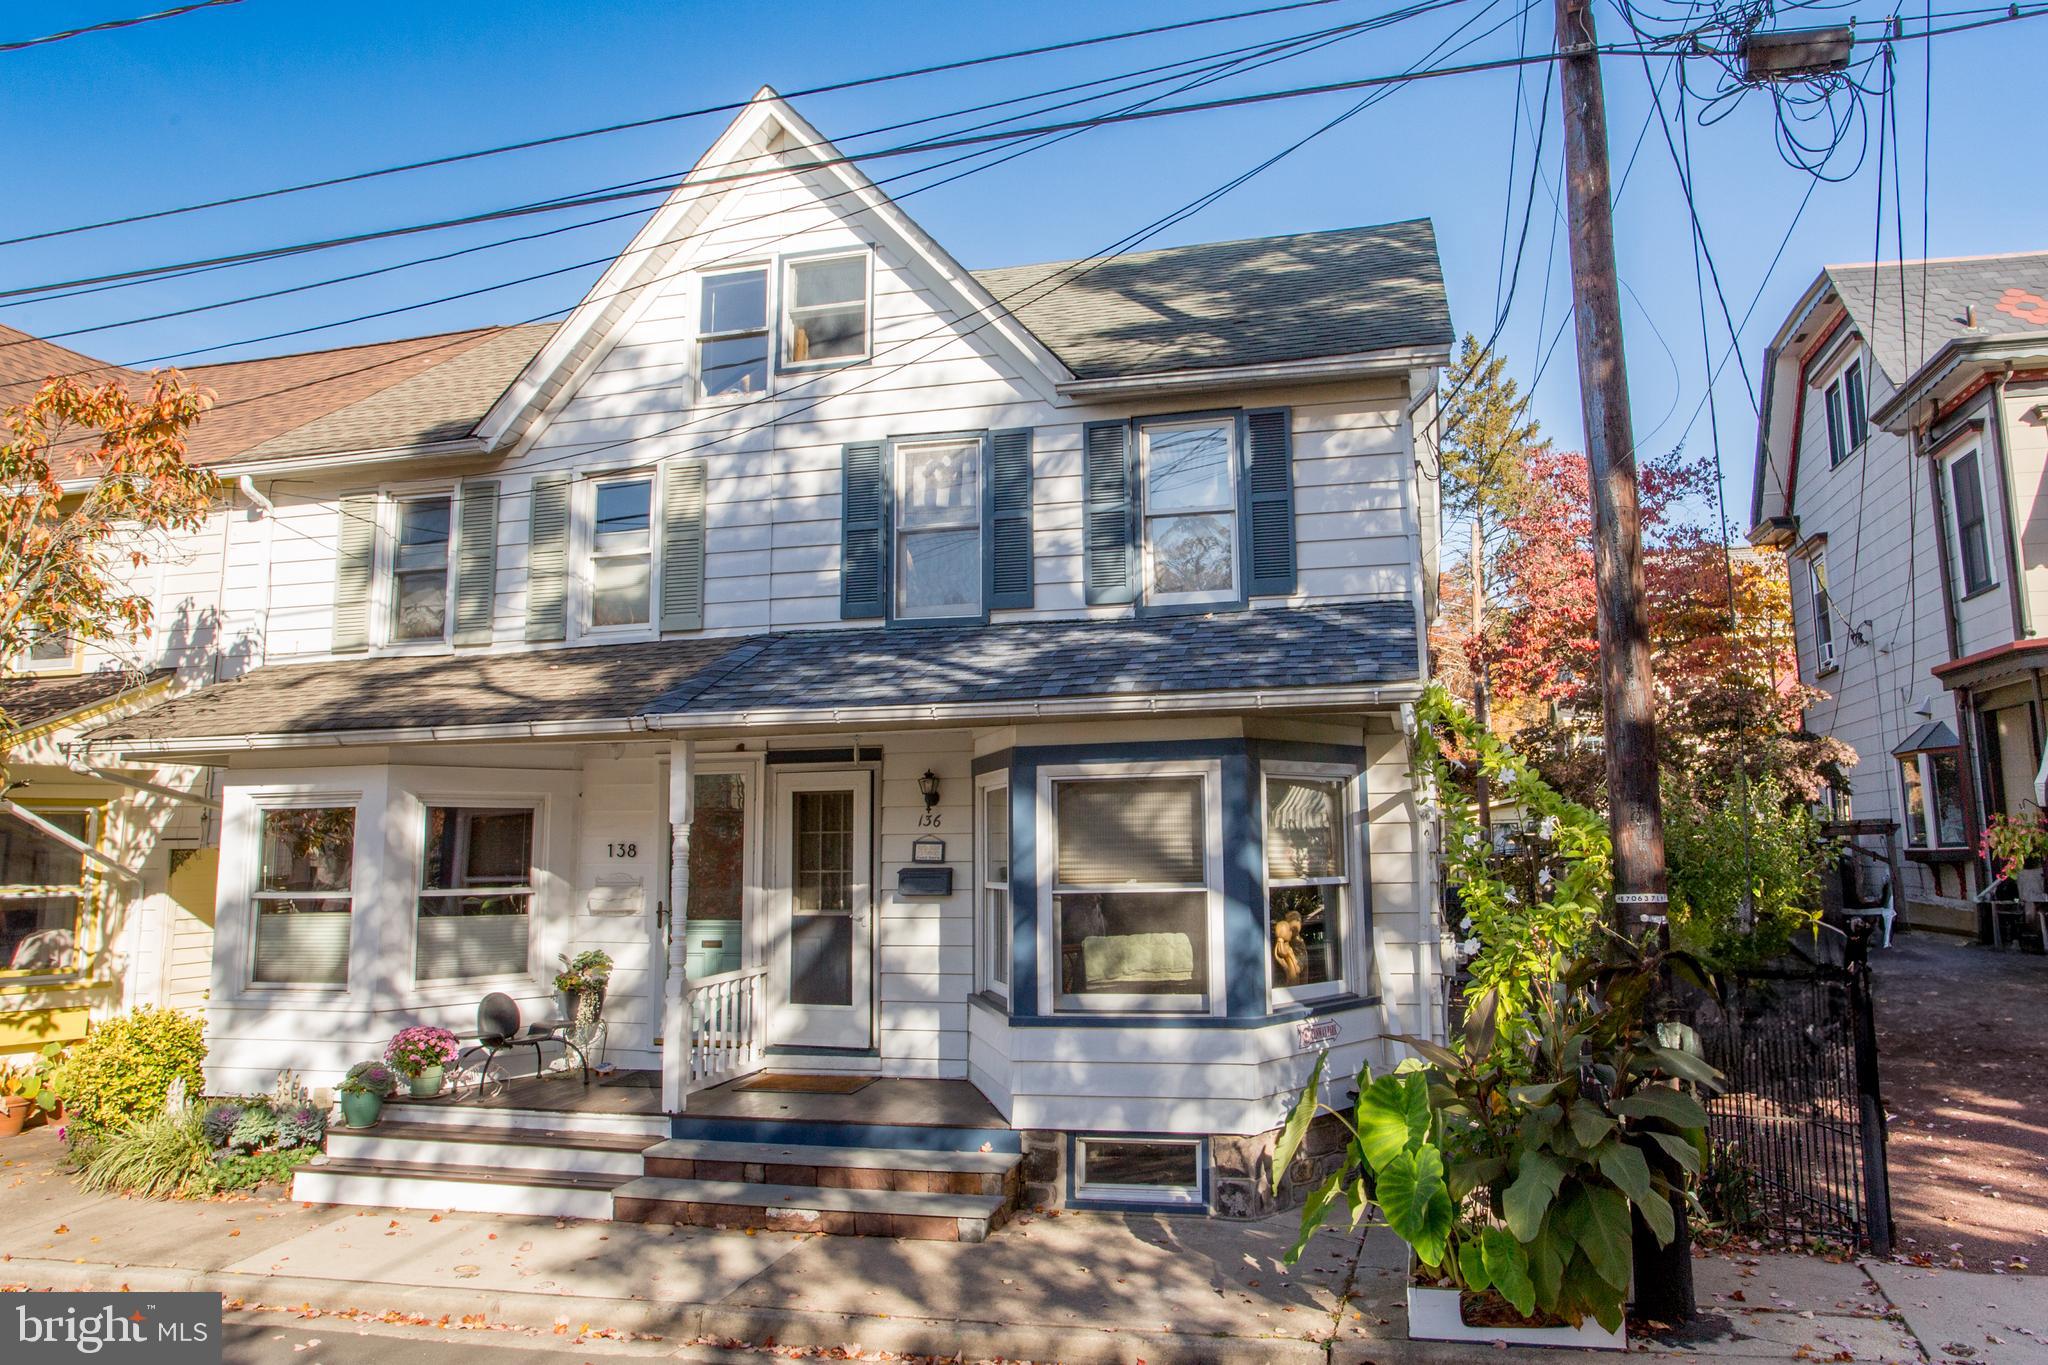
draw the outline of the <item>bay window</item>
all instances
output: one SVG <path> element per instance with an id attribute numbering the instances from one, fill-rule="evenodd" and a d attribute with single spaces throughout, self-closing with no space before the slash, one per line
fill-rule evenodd
<path id="1" fill-rule="evenodd" d="M 347 982 L 353 895 L 352 881 L 357 809 L 352 806 L 274 807 L 261 811 L 256 888 L 253 894 L 255 916 L 252 979 L 259 984 L 344 986 Z"/>
<path id="2" fill-rule="evenodd" d="M 978 436 L 963 439 L 900 443 L 895 448 L 895 563 L 893 569 L 896 618 L 901 619 L 940 619 L 979 616 L 983 572 L 981 491 L 983 442 Z"/>
<path id="3" fill-rule="evenodd" d="M 1048 777 L 1053 834 L 1049 924 L 1056 1008 L 1063 1010 L 1156 1010 L 1207 1012 L 1220 997 L 1220 970 L 1211 957 L 1220 946 L 1220 857 L 1213 771 L 1157 771 Z"/>
<path id="4" fill-rule="evenodd" d="M 79 939 L 93 891 L 83 853 L 42 829 L 11 815 L 0 815 L 0 980 L 11 975 L 46 976 L 70 974 L 80 967 Z M 43 821 L 82 843 L 92 844 L 96 821 L 92 811 L 43 809 L 33 812 Z"/>
<path id="5" fill-rule="evenodd" d="M 869 352 L 868 258 L 865 252 L 798 259 L 787 262 L 784 285 L 783 363 L 793 366 L 845 363 L 864 358 Z"/>
<path id="6" fill-rule="evenodd" d="M 1959 749 L 1952 747 L 1899 753 L 1906 841 L 1909 847 L 1928 849 L 1962 848 L 1966 844 L 1961 793 Z"/>
<path id="7" fill-rule="evenodd" d="M 642 476 L 598 482 L 593 489 L 590 542 L 590 625 L 594 628 L 644 626 L 651 620 L 653 529 L 652 477 Z"/>
<path id="8" fill-rule="evenodd" d="M 1295 1002 L 1339 994 L 1345 989 L 1345 954 L 1351 892 L 1348 777 L 1309 769 L 1269 768 L 1263 778 L 1265 830 L 1267 957 L 1274 1002 Z"/>
<path id="9" fill-rule="evenodd" d="M 1158 606 L 1234 600 L 1239 596 L 1238 539 L 1237 420 L 1229 415 L 1149 425 L 1140 428 L 1141 556 L 1148 601 Z"/>
<path id="10" fill-rule="evenodd" d="M 396 503 L 391 565 L 391 641 L 439 641 L 445 637 L 448 611 L 451 530 L 451 498 L 445 495 L 401 499 Z"/>
<path id="11" fill-rule="evenodd" d="M 420 891 L 417 902 L 415 977 L 420 982 L 456 980 L 518 974 L 527 970 L 533 885 L 532 854 L 535 814 L 532 808 L 427 807 Z"/>
<path id="12" fill-rule="evenodd" d="M 1012 920 L 1011 893 L 1009 787 L 999 778 L 980 787 L 981 816 L 976 878 L 979 899 L 980 931 L 977 935 L 979 988 L 1007 999 L 1009 995 Z"/>
<path id="13" fill-rule="evenodd" d="M 704 276 L 701 283 L 697 357 L 700 389 L 702 397 L 748 397 L 766 392 L 768 379 L 767 272 L 763 267 Z"/>

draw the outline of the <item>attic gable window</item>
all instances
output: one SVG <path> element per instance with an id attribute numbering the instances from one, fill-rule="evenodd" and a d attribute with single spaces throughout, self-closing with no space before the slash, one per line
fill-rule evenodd
<path id="1" fill-rule="evenodd" d="M 768 347 L 767 316 L 767 269 L 759 268 L 705 276 L 702 281 L 699 318 L 698 367 L 702 397 L 750 397 L 765 392 L 767 385 Z"/>
<path id="2" fill-rule="evenodd" d="M 1864 444 L 1868 434 L 1866 396 L 1860 359 L 1849 361 L 1837 378 L 1827 385 L 1824 392 L 1824 405 L 1831 466 L 1840 463 Z"/>
<path id="3" fill-rule="evenodd" d="M 848 254 L 793 259 L 786 262 L 784 286 L 783 363 L 789 367 L 851 363 L 869 355 L 869 258 L 865 251 Z"/>

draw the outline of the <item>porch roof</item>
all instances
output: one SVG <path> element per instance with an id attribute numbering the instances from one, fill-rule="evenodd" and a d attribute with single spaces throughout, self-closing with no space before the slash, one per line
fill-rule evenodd
<path id="1" fill-rule="evenodd" d="M 946 627 L 840 629 L 529 651 L 388 657 L 263 667 L 236 681 L 200 689 L 96 730 L 91 744 L 120 750 L 199 750 L 789 724 L 882 723 L 1160 709 L 1293 707 L 1370 702 L 1382 688 L 1420 685 L 1414 604 L 1405 600 L 1117 620 L 1058 620 Z"/>

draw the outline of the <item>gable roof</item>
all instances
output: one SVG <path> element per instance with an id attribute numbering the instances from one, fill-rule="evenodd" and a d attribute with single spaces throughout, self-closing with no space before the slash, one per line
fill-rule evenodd
<path id="1" fill-rule="evenodd" d="M 1420 684 L 1414 603 L 1389 600 L 1140 619 L 1042 621 L 910 630 L 840 629 L 498 653 L 387 657 L 265 666 L 236 681 L 210 686 L 121 719 L 88 737 L 97 746 L 241 747 L 247 736 L 267 746 L 369 737 L 459 738 L 466 729 L 519 729 L 527 733 L 733 726 L 760 723 L 832 723 L 846 713 L 925 721 L 968 709 L 980 714 L 1119 712 L 1186 697 L 1238 696 L 1238 710 L 1288 703 L 1289 696 Z"/>
<path id="2" fill-rule="evenodd" d="M 1825 276 L 1894 387 L 1901 387 L 1948 342 L 2037 332 L 2048 326 L 2048 251 L 1987 256 L 1825 267 Z"/>
<path id="3" fill-rule="evenodd" d="M 1448 348 L 1454 340 L 1432 224 L 1426 218 L 1398 223 L 1158 249 L 1091 263 L 1068 261 L 976 271 L 974 276 L 1080 378 L 1101 378 L 1306 360 L 1398 348 Z M 1055 289 L 1049 282 L 1080 270 Z"/>
<path id="4" fill-rule="evenodd" d="M 112 701 L 129 692 L 142 690 L 171 676 L 170 669 L 140 673 L 116 668 L 61 676 L 15 675 L 0 681 L 0 713 L 4 713 L 6 734 L 13 735 L 40 727 L 52 721 Z"/>

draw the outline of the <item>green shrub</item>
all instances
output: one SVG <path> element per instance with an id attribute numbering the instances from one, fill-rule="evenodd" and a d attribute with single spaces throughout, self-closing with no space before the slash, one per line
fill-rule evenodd
<path id="1" fill-rule="evenodd" d="M 1665 785 L 1665 825 L 1672 933 L 1677 943 L 1722 971 L 1761 964 L 1785 953 L 1796 935 L 1810 931 L 1819 914 L 1819 884 L 1834 854 L 1834 845 L 1820 835 L 1815 815 L 1774 779 L 1762 778 L 1743 789 L 1734 783 L 1720 793 Z"/>
<path id="2" fill-rule="evenodd" d="M 229 1155 L 210 1162 L 185 1186 L 184 1194 L 196 1197 L 252 1189 L 267 1183 L 288 1183 L 296 1169 L 318 1154 L 314 1149 L 302 1148 L 293 1150 Z"/>
<path id="3" fill-rule="evenodd" d="M 245 1110 L 232 1129 L 227 1146 L 236 1153 L 247 1153 L 276 1144 L 279 1134 L 278 1120 L 265 1105 L 252 1105 Z"/>
<path id="4" fill-rule="evenodd" d="M 81 1183 L 87 1190 L 166 1198 L 175 1196 L 211 1166 L 211 1154 L 198 1113 L 190 1110 L 176 1114 L 157 1112 L 79 1149 L 82 1164 Z"/>
<path id="5" fill-rule="evenodd" d="M 196 1096 L 203 1086 L 202 1064 L 207 1051 L 200 1019 L 173 1009 L 144 1008 L 99 1024 L 72 1048 L 63 1073 L 68 1122 L 86 1133 L 118 1131 L 159 1115 L 174 1081 L 183 1076 L 187 1092 Z"/>

